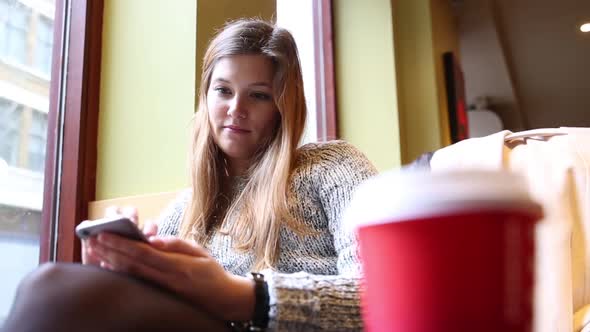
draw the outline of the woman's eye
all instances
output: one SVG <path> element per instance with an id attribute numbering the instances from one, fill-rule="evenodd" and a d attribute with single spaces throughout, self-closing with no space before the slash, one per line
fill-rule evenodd
<path id="1" fill-rule="evenodd" d="M 223 95 L 227 95 L 231 94 L 231 90 L 225 87 L 217 87 L 213 90 Z"/>
<path id="2" fill-rule="evenodd" d="M 259 100 L 265 100 L 263 101 L 270 100 L 271 100 L 271 98 L 270 94 L 259 92 L 255 92 L 251 94 L 252 97 Z"/>

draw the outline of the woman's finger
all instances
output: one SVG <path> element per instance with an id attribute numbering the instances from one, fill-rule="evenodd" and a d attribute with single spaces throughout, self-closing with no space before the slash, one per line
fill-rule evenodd
<path id="1" fill-rule="evenodd" d="M 125 206 L 125 207 L 121 209 L 121 214 L 126 217 L 133 221 L 136 224 L 138 224 L 138 211 L 136 207 L 132 206 Z"/>
<path id="2" fill-rule="evenodd" d="M 106 208 L 104 214 L 105 217 L 115 217 L 121 214 L 120 208 L 117 206 L 110 206 Z"/>
<path id="3" fill-rule="evenodd" d="M 96 254 L 100 257 L 100 265 L 101 267 L 109 270 L 129 274 L 151 280 L 172 290 L 177 290 L 179 285 L 177 285 L 171 281 L 170 273 L 166 270 L 162 270 L 153 267 L 140 260 L 138 260 L 120 253 L 114 252 L 108 252 L 99 246 Z"/>
<path id="4" fill-rule="evenodd" d="M 172 252 L 184 254 L 193 256 L 206 257 L 208 256 L 208 252 L 202 247 L 196 244 L 180 239 L 173 237 L 153 237 L 149 239 L 149 240 L 152 245 L 158 249 L 163 250 L 168 252 Z"/>
<path id="5" fill-rule="evenodd" d="M 101 268 L 106 269 L 112 271 L 116 271 L 114 267 L 110 264 L 105 261 L 103 261 L 101 260 L 99 265 L 100 265 Z"/>
<path id="6" fill-rule="evenodd" d="M 132 206 L 126 206 L 122 208 L 117 206 L 110 206 L 105 209 L 105 217 L 109 217 L 108 218 L 112 217 L 123 216 L 128 218 L 132 221 L 137 224 L 138 222 L 138 211 L 136 207 Z"/>
<path id="7" fill-rule="evenodd" d="M 100 233 L 96 238 L 97 247 L 102 247 L 101 249 L 114 251 L 122 253 L 128 256 L 131 256 L 139 259 L 144 255 L 145 255 L 149 248 L 149 244 L 144 243 L 136 240 L 132 240 L 115 234 L 107 233 Z"/>
<path id="8" fill-rule="evenodd" d="M 143 228 L 143 233 L 148 237 L 156 235 L 158 230 L 158 226 L 154 221 L 150 220 L 149 220 L 145 222 Z"/>
<path id="9" fill-rule="evenodd" d="M 99 260 L 92 249 L 92 244 L 95 239 L 91 238 L 89 239 L 85 239 L 81 241 L 82 243 L 82 263 L 88 265 L 97 265 L 99 264 Z"/>
<path id="10" fill-rule="evenodd" d="M 95 250 L 91 247 L 87 247 L 85 250 L 86 257 L 86 262 L 83 263 L 85 263 L 95 265 L 99 261 L 99 257 L 97 257 Z M 93 261 L 94 263 L 94 264 L 92 263 Z"/>
<path id="11" fill-rule="evenodd" d="M 159 270 L 171 270 L 178 269 L 179 262 L 188 255 L 184 253 L 162 251 L 148 244 L 139 241 L 131 240 L 113 234 L 103 233 L 97 236 L 100 249 L 104 254 L 102 255 L 122 255 L 130 258 L 130 259 L 152 267 Z"/>

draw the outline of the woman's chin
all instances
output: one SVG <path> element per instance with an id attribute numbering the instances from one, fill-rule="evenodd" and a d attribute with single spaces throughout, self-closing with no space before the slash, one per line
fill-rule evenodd
<path id="1" fill-rule="evenodd" d="M 221 149 L 226 157 L 227 158 L 231 160 L 249 160 L 251 159 L 254 152 L 249 151 L 252 149 L 248 149 L 244 148 L 246 147 L 233 145 L 231 146 L 222 147 Z"/>

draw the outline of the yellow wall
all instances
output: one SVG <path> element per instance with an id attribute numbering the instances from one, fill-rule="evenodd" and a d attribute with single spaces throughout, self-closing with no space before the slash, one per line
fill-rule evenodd
<path id="1" fill-rule="evenodd" d="M 173 1 L 165 0 L 106 0 L 104 11 L 101 88 L 96 199 L 104 199 L 137 194 L 172 190 L 186 186 L 186 154 L 190 120 L 194 109 L 196 2 L 192 0 Z"/>
<path id="2" fill-rule="evenodd" d="M 389 0 L 369 0 L 365 1 L 349 0 L 333 1 L 335 49 L 335 68 L 337 92 L 338 120 L 340 135 L 363 151 L 379 170 L 384 170 L 400 165 L 400 141 L 397 111 L 396 84 L 391 4 Z"/>
<path id="3" fill-rule="evenodd" d="M 435 150 L 449 143 L 449 135 L 445 85 L 442 61 L 442 54 L 449 49 L 458 53 L 458 37 L 449 2 L 441 0 L 417 0 L 415 1 L 392 1 L 393 5 L 394 35 L 396 54 L 396 67 L 399 114 L 401 126 L 402 158 L 403 163 L 408 163 L 423 153 Z"/>
<path id="4" fill-rule="evenodd" d="M 366 1 L 340 0 L 333 3 L 338 113 L 340 136 L 354 144 L 364 151 L 381 171 L 412 161 L 422 153 L 435 150 L 450 143 L 442 54 L 447 51 L 453 51 L 458 55 L 458 31 L 449 2 L 444 0 L 370 0 Z"/>

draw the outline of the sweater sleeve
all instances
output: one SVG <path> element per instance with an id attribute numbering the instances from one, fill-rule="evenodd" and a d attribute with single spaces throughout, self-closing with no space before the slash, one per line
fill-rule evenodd
<path id="1" fill-rule="evenodd" d="M 263 271 L 268 282 L 270 299 L 270 318 L 269 329 L 282 331 L 357 331 L 363 328 L 360 307 L 360 298 L 361 272 L 355 235 L 341 224 L 342 214 L 355 189 L 361 182 L 377 173 L 376 169 L 361 152 L 349 144 L 340 141 L 332 143 L 321 149 L 321 158 L 313 158 L 315 164 L 310 178 L 317 194 L 331 234 L 337 257 L 337 275 L 317 275 L 301 272 L 291 274 L 274 272 L 270 270 Z"/>

